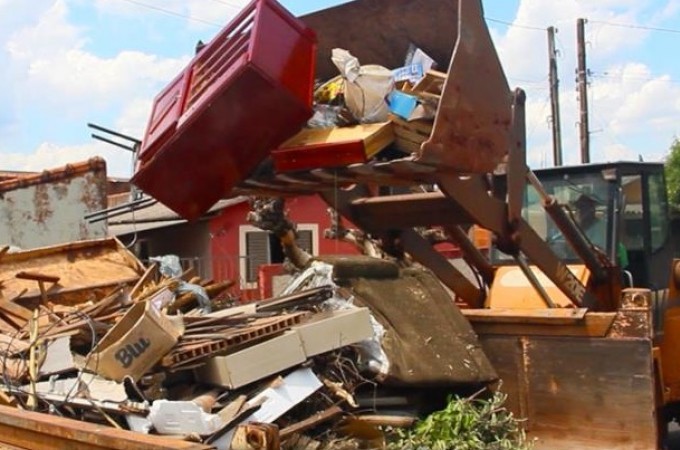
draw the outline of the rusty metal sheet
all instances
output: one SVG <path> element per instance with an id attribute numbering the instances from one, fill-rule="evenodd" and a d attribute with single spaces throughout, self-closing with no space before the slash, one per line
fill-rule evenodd
<path id="1" fill-rule="evenodd" d="M 9 245 L 27 249 L 80 240 L 104 238 L 107 231 L 105 222 L 90 224 L 85 218 L 85 214 L 106 208 L 106 164 L 102 158 L 94 158 L 86 162 L 78 163 L 28 176 L 19 177 L 0 183 L 0 246 Z"/>
<path id="2" fill-rule="evenodd" d="M 300 17 L 302 21 L 316 31 L 318 42 L 316 73 L 317 78 L 325 80 L 338 75 L 338 71 L 331 61 L 331 52 L 333 48 L 344 48 L 358 58 L 361 64 L 379 64 L 391 69 L 403 67 L 410 44 L 417 46 L 436 61 L 440 70 L 444 70 L 448 67 L 457 33 L 457 0 L 357 0 Z"/>
<path id="3" fill-rule="evenodd" d="M 39 284 L 35 281 L 17 278 L 16 275 L 21 272 L 37 273 L 47 276 L 60 277 L 57 284 L 46 283 L 47 293 L 50 301 L 61 304 L 74 304 L 98 298 L 95 293 L 103 294 L 121 284 L 131 284 L 137 281 L 144 271 L 142 263 L 115 238 L 84 241 L 5 254 L 0 257 L 0 301 L 13 299 L 21 294 L 20 302 L 29 302 L 40 297 Z"/>
<path id="4" fill-rule="evenodd" d="M 511 142 L 513 97 L 484 19 L 480 0 L 460 0 L 458 38 L 451 61 L 431 136 L 421 147 L 420 160 L 426 163 L 465 173 L 483 173 L 492 172 L 509 152 Z"/>
<path id="5" fill-rule="evenodd" d="M 501 390 L 508 394 L 508 406 L 518 417 L 526 419 L 525 425 L 529 437 L 537 439 L 535 449 L 540 450 L 605 449 L 620 450 L 657 448 L 657 432 L 655 418 L 655 382 L 653 374 L 652 341 L 647 338 L 622 337 L 530 336 L 521 334 L 491 335 L 479 333 L 482 347 L 502 380 Z"/>

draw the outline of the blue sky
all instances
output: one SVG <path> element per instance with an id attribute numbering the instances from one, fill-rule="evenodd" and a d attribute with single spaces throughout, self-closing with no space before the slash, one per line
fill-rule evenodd
<path id="1" fill-rule="evenodd" d="M 153 97 L 188 62 L 198 38 L 207 42 L 246 2 L 239 0 L 0 0 L 0 98 L 0 170 L 40 170 L 82 160 L 99 153 L 108 160 L 110 175 L 126 177 L 132 173 L 129 154 L 92 140 L 86 122 L 94 122 L 141 138 Z M 680 63 L 676 57 L 680 39 L 680 0 L 483 0 L 487 19 L 511 85 L 522 87 L 528 92 L 528 158 L 533 168 L 551 165 L 547 64 L 546 26 L 557 26 L 565 159 L 566 163 L 578 163 L 577 106 L 574 84 L 575 52 L 575 18 L 587 17 L 588 60 L 591 71 L 590 97 L 593 161 L 631 159 L 662 160 L 673 138 L 680 133 Z M 283 5 L 297 15 L 340 3 L 336 0 L 282 0 Z"/>

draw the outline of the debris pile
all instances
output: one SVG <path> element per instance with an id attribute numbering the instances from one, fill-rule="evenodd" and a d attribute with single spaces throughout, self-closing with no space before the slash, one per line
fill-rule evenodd
<path id="1" fill-rule="evenodd" d="M 411 360 L 419 345 L 405 349 L 405 341 L 421 338 L 401 336 L 390 325 L 390 311 L 378 308 L 374 297 L 392 296 L 402 279 L 397 266 L 383 260 L 361 259 L 356 266 L 343 258 L 334 262 L 312 261 L 278 297 L 243 305 L 225 296 L 231 283 L 201 279 L 181 269 L 173 256 L 159 258 L 146 267 L 114 238 L 2 254 L 0 261 L 0 334 L 3 380 L 0 399 L 7 406 L 94 422 L 141 433 L 177 436 L 218 448 L 240 448 L 237 443 L 256 434 L 273 449 L 280 446 L 292 448 L 304 439 L 308 448 L 320 448 L 321 442 L 337 439 L 350 424 L 408 426 L 414 422 L 418 409 L 402 389 L 397 397 L 391 390 L 400 385 L 431 386 L 455 385 L 464 378 L 480 386 L 496 377 L 475 352 L 476 339 L 463 343 L 458 336 L 430 336 L 425 340 L 432 351 L 465 349 L 465 356 L 457 361 L 435 354 L 431 360 L 444 359 L 440 364 L 428 360 L 428 352 L 420 350 L 424 368 L 399 367 Z M 401 301 L 388 299 L 398 309 L 404 309 Z M 413 315 L 421 321 L 423 310 Z"/>
<path id="2" fill-rule="evenodd" d="M 430 136 L 446 77 L 445 73 L 433 69 L 435 62 L 419 49 L 413 47 L 405 57 L 405 66 L 391 70 L 375 64 L 361 65 L 357 58 L 344 49 L 333 49 L 332 59 L 341 74 L 329 80 L 319 83 L 314 92 L 314 114 L 305 128 L 271 152 L 276 174 L 328 168 L 341 168 L 353 164 L 365 163 L 371 160 L 391 159 L 419 153 L 421 146 Z"/>

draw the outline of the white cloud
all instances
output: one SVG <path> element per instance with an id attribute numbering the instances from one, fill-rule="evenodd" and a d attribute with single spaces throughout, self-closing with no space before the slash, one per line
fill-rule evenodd
<path id="1" fill-rule="evenodd" d="M 111 146 L 97 141 L 93 141 L 85 144 L 69 146 L 62 146 L 52 143 L 42 142 L 32 154 L 14 153 L 3 153 L 3 169 L 26 171 L 39 171 L 62 166 L 68 163 L 81 162 L 95 156 L 102 156 L 107 161 L 107 172 L 109 176 L 129 177 L 131 173 L 131 154 L 123 150 L 118 150 Z"/>
<path id="2" fill-rule="evenodd" d="M 128 17 L 137 17 L 144 16 L 157 18 L 161 16 L 174 17 L 180 21 L 185 21 L 188 27 L 198 29 L 206 29 L 215 32 L 241 11 L 244 6 L 248 4 L 250 0 L 147 0 L 137 3 L 133 1 L 109 0 L 97 0 L 95 4 L 100 11 L 106 14 L 122 15 Z"/>
<path id="3" fill-rule="evenodd" d="M 5 118 L 0 114 L 0 151 L 3 169 L 41 170 L 99 154 L 109 160 L 109 172 L 121 176 L 130 176 L 129 154 L 108 145 L 90 141 L 84 123 L 91 121 L 106 126 L 112 125 L 101 123 L 101 116 L 119 115 L 114 126 L 136 138 L 142 137 L 152 99 L 186 64 L 190 56 L 165 58 L 136 51 L 122 51 L 110 57 L 101 57 L 85 50 L 86 30 L 76 27 L 68 21 L 68 6 L 64 0 L 40 1 L 45 8 L 34 10 L 33 16 L 21 21 L 14 21 L 14 29 L 0 31 L 0 38 L 4 37 L 4 52 L 0 52 L 0 61 L 6 69 L 0 75 L 4 85 L 12 87 L 9 94 L 0 94 L 0 100 L 4 101 Z M 31 127 L 31 133 L 46 133 L 40 136 L 45 140 L 28 154 L 27 149 L 17 153 L 15 145 L 28 130 L 27 121 L 32 120 L 31 111 L 39 111 L 41 117 L 54 117 L 56 121 L 65 119 L 82 124 L 84 145 L 65 145 L 50 136 L 55 126 L 41 122 Z M 5 5 L 0 2 L 0 13 Z M 5 23 L 0 17 L 0 24 Z"/>
<path id="4" fill-rule="evenodd" d="M 576 44 L 575 30 L 577 18 L 587 18 L 586 32 L 588 64 L 594 73 L 590 80 L 589 99 L 591 138 L 591 161 L 604 161 L 637 158 L 640 153 L 648 160 L 659 159 L 666 151 L 672 137 L 680 132 L 680 125 L 676 119 L 680 113 L 680 86 L 672 81 L 668 75 L 654 73 L 650 65 L 653 61 L 632 61 L 631 56 L 637 50 L 643 49 L 650 31 L 610 25 L 611 23 L 654 26 L 656 20 L 667 20 L 679 11 L 680 0 L 671 0 L 660 9 L 657 2 L 649 0 L 601 0 L 596 2 L 581 0 L 567 0 L 560 2 L 546 2 L 542 0 L 521 0 L 514 24 L 541 27 L 558 26 L 557 46 L 560 51 L 558 62 L 560 73 L 560 99 L 564 162 L 573 165 L 580 161 L 577 94 L 575 90 Z M 550 107 L 545 108 L 548 91 L 547 37 L 545 32 L 518 27 L 496 28 L 494 36 L 501 59 L 511 84 L 525 88 L 528 96 L 527 109 L 528 157 L 531 165 L 537 167 L 552 163 L 552 147 L 549 123 Z"/>

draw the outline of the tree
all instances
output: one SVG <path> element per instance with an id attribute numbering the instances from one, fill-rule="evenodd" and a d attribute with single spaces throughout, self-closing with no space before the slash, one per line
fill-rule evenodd
<path id="1" fill-rule="evenodd" d="M 676 137 L 671 145 L 668 156 L 665 163 L 665 172 L 667 184 L 668 195 L 668 199 L 673 208 L 680 211 L 680 139 Z"/>

